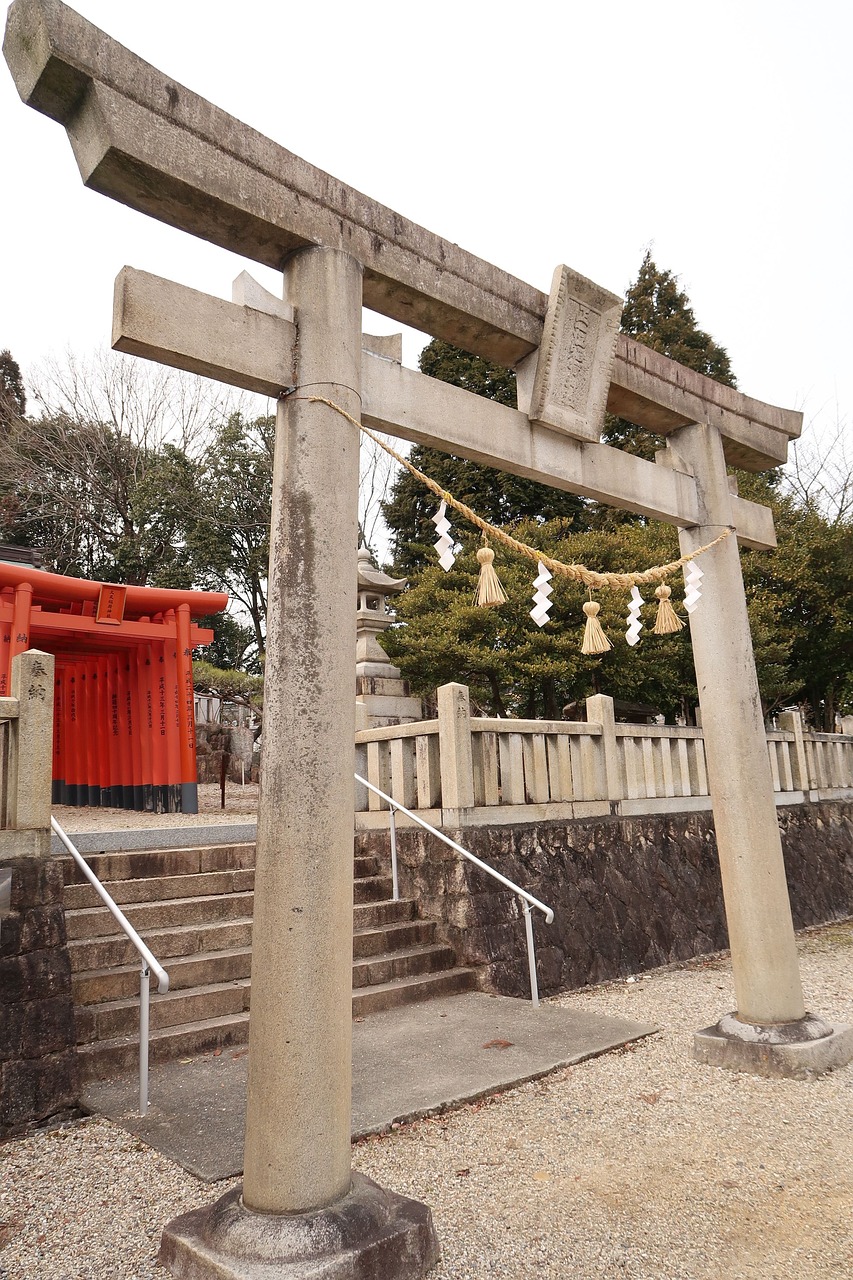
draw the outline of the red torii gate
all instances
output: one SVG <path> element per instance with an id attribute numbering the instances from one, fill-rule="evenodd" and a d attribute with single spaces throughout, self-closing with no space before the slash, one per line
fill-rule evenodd
<path id="1" fill-rule="evenodd" d="M 0 698 L 8 693 L 12 658 L 33 646 L 56 656 L 54 731 L 53 802 L 74 805 L 101 805 L 162 812 L 198 812 L 192 665 L 192 648 L 210 643 L 214 634 L 192 620 L 221 612 L 228 602 L 227 594 L 107 584 L 49 573 L 25 565 L 0 562 Z"/>

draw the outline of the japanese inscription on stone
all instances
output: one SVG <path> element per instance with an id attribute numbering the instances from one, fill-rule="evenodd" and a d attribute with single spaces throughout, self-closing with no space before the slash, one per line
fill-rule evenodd
<path id="1" fill-rule="evenodd" d="M 563 265 L 555 270 L 534 379 L 528 415 L 531 421 L 563 432 L 577 439 L 599 441 L 615 355 L 616 341 L 622 307 L 622 300 Z"/>

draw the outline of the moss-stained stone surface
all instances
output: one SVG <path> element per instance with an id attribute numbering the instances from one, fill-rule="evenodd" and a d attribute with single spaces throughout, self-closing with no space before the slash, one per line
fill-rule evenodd
<path id="1" fill-rule="evenodd" d="M 0 1136 L 16 1133 L 55 1114 L 75 1108 L 78 1101 L 78 1076 L 70 967 L 62 903 L 63 871 L 60 861 L 49 858 L 16 858 L 4 860 L 11 871 L 10 909 L 0 914 Z"/>
<path id="2" fill-rule="evenodd" d="M 555 921 L 548 927 L 539 912 L 534 913 L 539 983 L 543 994 L 574 988 L 726 948 L 728 943 L 712 816 L 708 812 L 475 828 L 447 833 L 487 863 L 554 909 Z M 481 966 L 486 987 L 507 995 L 527 995 L 528 985 L 524 928 L 517 898 L 427 833 L 398 830 L 401 894 L 416 898 L 421 915 L 438 920 L 443 937 L 455 947 L 459 963 Z M 779 813 L 795 927 L 799 928 L 853 915 L 853 804 L 825 803 L 780 808 Z M 364 833 L 356 837 L 357 852 L 370 849 L 387 858 L 387 835 Z"/>

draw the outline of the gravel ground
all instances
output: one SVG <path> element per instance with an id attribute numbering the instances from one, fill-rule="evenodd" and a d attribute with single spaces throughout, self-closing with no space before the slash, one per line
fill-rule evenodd
<path id="1" fill-rule="evenodd" d="M 616 1277 L 640 1280 L 846 1280 L 853 1274 L 853 1065 L 810 1083 L 764 1080 L 697 1065 L 690 1058 L 690 1034 L 733 1006 L 729 960 L 717 957 L 558 997 L 563 1006 L 657 1022 L 664 1029 L 655 1037 L 450 1114 L 413 1124 L 354 1147 L 354 1166 L 388 1186 L 427 1201 L 432 1207 L 444 1255 L 433 1280 L 525 1280 L 532 1276 L 585 1280 Z M 166 1280 L 154 1262 L 160 1230 L 174 1214 L 209 1202 L 229 1184 L 207 1187 L 108 1122 L 91 1120 L 0 1146 L 0 1278 L 9 1280 Z M 808 1006 L 834 1021 L 853 1021 L 853 922 L 807 932 L 799 939 Z"/>

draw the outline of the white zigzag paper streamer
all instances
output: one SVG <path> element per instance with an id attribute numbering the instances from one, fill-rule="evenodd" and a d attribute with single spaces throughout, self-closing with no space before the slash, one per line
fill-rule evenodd
<path id="1" fill-rule="evenodd" d="M 549 611 L 554 603 L 549 599 L 553 589 L 549 584 L 552 574 L 540 560 L 537 565 L 538 573 L 533 585 L 536 589 L 533 596 L 534 606 L 529 615 L 536 623 L 540 627 L 544 626 L 549 620 Z"/>
<path id="2" fill-rule="evenodd" d="M 630 604 L 627 617 L 628 625 L 626 633 L 626 640 L 629 646 L 633 647 L 638 643 L 643 625 L 640 619 L 640 611 L 644 600 L 636 584 L 632 589 L 630 597 Z"/>
<path id="3" fill-rule="evenodd" d="M 449 535 L 451 526 L 446 517 L 446 502 L 442 500 L 438 512 L 432 519 L 439 536 L 434 546 L 439 558 L 439 562 L 444 571 L 449 571 L 453 565 L 456 557 L 453 548 L 453 540 Z"/>
<path id="4" fill-rule="evenodd" d="M 701 582 L 704 576 L 704 571 L 692 560 L 687 566 L 684 573 L 685 585 L 684 607 L 688 614 L 692 614 L 696 608 L 701 595 Z"/>

